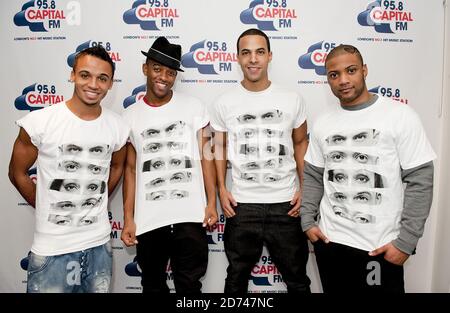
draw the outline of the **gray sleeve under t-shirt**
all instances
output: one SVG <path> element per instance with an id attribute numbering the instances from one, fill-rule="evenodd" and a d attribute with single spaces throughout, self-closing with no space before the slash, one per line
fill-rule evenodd
<path id="1" fill-rule="evenodd" d="M 402 180 L 406 185 L 404 193 L 404 208 L 402 212 L 400 223 L 400 232 L 398 238 L 393 241 L 393 245 L 405 253 L 410 254 L 414 254 L 418 241 L 423 234 L 425 222 L 429 214 L 432 201 L 433 191 L 433 181 L 434 169 L 433 162 L 431 161 L 407 170 L 402 170 L 401 174 Z M 323 180 L 324 168 L 317 167 L 305 161 L 301 211 L 301 226 L 304 232 L 317 224 L 317 218 L 319 214 L 319 207 L 324 191 Z"/>

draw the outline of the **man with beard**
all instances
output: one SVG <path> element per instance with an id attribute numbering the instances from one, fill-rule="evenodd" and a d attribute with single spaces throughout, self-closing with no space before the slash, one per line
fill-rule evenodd
<path id="1" fill-rule="evenodd" d="M 409 106 L 368 92 L 365 80 L 368 70 L 358 49 L 349 45 L 339 45 L 328 54 L 325 64 L 329 86 L 340 102 L 340 107 L 319 117 L 313 127 L 305 160 L 304 189 L 301 210 L 303 230 L 314 245 L 317 262 L 324 292 L 404 292 L 403 264 L 415 250 L 418 240 L 422 236 L 431 205 L 433 189 L 433 162 L 435 154 L 427 138 L 418 116 Z"/>

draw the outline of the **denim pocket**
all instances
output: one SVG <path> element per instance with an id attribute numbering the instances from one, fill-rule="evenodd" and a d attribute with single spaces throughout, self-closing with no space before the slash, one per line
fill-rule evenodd
<path id="1" fill-rule="evenodd" d="M 35 254 L 32 251 L 29 256 L 28 272 L 30 273 L 30 274 L 39 272 L 44 270 L 48 265 L 52 259 L 54 257 L 50 256 L 42 256 Z"/>

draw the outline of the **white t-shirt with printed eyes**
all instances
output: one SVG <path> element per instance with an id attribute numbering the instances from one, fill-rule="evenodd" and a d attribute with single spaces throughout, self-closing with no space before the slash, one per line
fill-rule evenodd
<path id="1" fill-rule="evenodd" d="M 265 90 L 260 92 L 253 92 L 246 90 L 241 84 L 218 98 L 211 110 L 211 126 L 217 131 L 227 133 L 227 158 L 232 166 L 232 187 L 231 191 L 236 201 L 246 203 L 278 203 L 292 200 L 297 189 L 296 182 L 297 173 L 293 147 L 292 136 L 293 129 L 300 127 L 306 121 L 305 105 L 300 95 L 273 84 Z"/>
<path id="2" fill-rule="evenodd" d="M 319 227 L 331 241 L 368 251 L 373 250 L 397 238 L 399 231 L 401 214 L 403 209 L 403 186 L 401 178 L 401 169 L 410 169 L 431 161 L 435 158 L 435 154 L 427 138 L 419 118 L 415 112 L 408 106 L 380 96 L 377 101 L 367 108 L 352 111 L 339 108 L 322 116 L 314 123 L 305 160 L 315 166 L 324 168 L 324 195 L 320 204 L 320 216 Z"/>
<path id="3" fill-rule="evenodd" d="M 33 244 L 31 250 L 38 255 L 56 255 L 74 252 L 94 247 L 103 244 L 109 240 L 110 234 L 110 226 L 107 209 L 108 197 L 107 183 L 109 178 L 110 164 L 112 153 L 123 147 L 129 135 L 129 128 L 119 115 L 102 107 L 102 113 L 96 120 L 86 121 L 79 118 L 68 109 L 64 101 L 50 107 L 32 112 L 16 122 L 18 126 L 23 127 L 30 137 L 32 142 L 38 148 L 37 171 L 36 207 L 36 225 Z"/>
<path id="4" fill-rule="evenodd" d="M 171 100 L 163 106 L 157 107 L 148 106 L 142 99 L 126 109 L 123 116 L 131 128 L 130 140 L 136 151 L 136 182 L 134 219 L 136 224 L 136 234 L 139 235 L 160 227 L 183 222 L 202 222 L 205 214 L 206 199 L 199 150 L 200 149 L 197 135 L 202 128 L 208 125 L 209 119 L 205 105 L 196 98 L 174 91 Z"/>

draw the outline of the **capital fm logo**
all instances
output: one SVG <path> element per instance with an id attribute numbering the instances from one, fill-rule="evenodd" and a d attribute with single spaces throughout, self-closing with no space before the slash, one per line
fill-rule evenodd
<path id="1" fill-rule="evenodd" d="M 142 275 L 142 272 L 139 266 L 137 261 L 137 257 L 134 257 L 133 261 L 129 263 L 126 265 L 124 270 L 127 275 L 133 277 L 138 277 Z"/>
<path id="2" fill-rule="evenodd" d="M 76 55 L 81 51 L 87 48 L 98 46 L 103 46 L 108 53 L 115 65 L 118 63 L 116 62 L 121 62 L 122 60 L 119 52 L 113 49 L 112 45 L 110 42 L 106 41 L 107 42 L 89 40 L 79 45 L 76 49 L 76 51 L 72 53 L 68 56 L 67 61 L 68 66 L 72 68 L 73 67 Z"/>
<path id="3" fill-rule="evenodd" d="M 298 18 L 296 10 L 288 6 L 288 0 L 252 0 L 250 3 L 249 8 L 241 12 L 240 17 L 241 22 L 244 24 L 256 25 L 257 28 L 264 31 L 276 31 L 284 29 L 288 29 L 292 27 L 292 22 Z"/>
<path id="4" fill-rule="evenodd" d="M 141 85 L 133 89 L 132 94 L 126 98 L 125 99 L 123 102 L 123 107 L 126 108 L 132 105 L 140 100 L 145 96 L 146 92 L 146 85 L 144 84 L 145 85 Z"/>
<path id="5" fill-rule="evenodd" d="M 182 56 L 181 64 L 186 68 L 196 68 L 200 74 L 205 74 L 216 75 L 220 73 L 232 71 L 232 65 L 238 61 L 235 53 L 229 51 L 229 46 L 226 42 L 209 40 L 203 40 L 191 46 L 190 51 Z"/>
<path id="6" fill-rule="evenodd" d="M 108 214 L 109 219 L 111 227 L 110 239 L 120 239 L 122 230 L 123 229 L 121 221 L 114 219 L 112 212 L 109 211 Z"/>
<path id="7" fill-rule="evenodd" d="M 317 75 L 321 75 L 322 76 L 326 75 L 325 60 L 328 54 L 337 44 L 333 42 L 321 41 L 310 46 L 307 52 L 299 57 L 298 62 L 299 67 L 303 69 L 313 69 Z"/>
<path id="8" fill-rule="evenodd" d="M 126 274 L 131 277 L 141 277 L 142 275 L 142 271 L 138 264 L 137 259 L 137 257 L 134 257 L 133 261 L 127 264 L 124 269 Z M 171 267 L 170 262 L 169 262 L 166 267 L 165 271 L 167 276 L 167 280 L 169 281 L 173 280 L 173 275 Z"/>
<path id="9" fill-rule="evenodd" d="M 206 226 L 208 242 L 209 250 L 209 251 L 214 252 L 224 252 L 223 242 L 224 238 L 225 221 L 225 217 L 224 214 L 220 214 L 219 217 L 218 222 L 211 226 Z"/>
<path id="10" fill-rule="evenodd" d="M 377 0 L 368 4 L 366 9 L 360 13 L 357 18 L 359 25 L 364 26 L 373 27 L 377 33 L 395 33 L 408 30 L 408 23 L 414 21 L 412 14 L 412 12 L 407 11 L 405 7 L 405 1 L 383 0 Z"/>
<path id="11" fill-rule="evenodd" d="M 81 7 L 78 1 L 69 1 L 64 9 L 56 0 L 32 0 L 26 2 L 18 13 L 15 14 L 13 20 L 15 25 L 20 27 L 22 26 L 29 27 L 29 30 L 33 32 L 48 32 L 52 30 L 61 29 L 63 22 L 68 25 L 80 25 L 81 21 Z"/>
<path id="12" fill-rule="evenodd" d="M 21 259 L 20 263 L 20 267 L 23 268 L 21 269 L 27 271 L 28 269 L 29 261 L 29 257 L 31 253 L 31 251 L 29 251 L 27 256 Z"/>
<path id="13" fill-rule="evenodd" d="M 27 173 L 30 178 L 33 182 L 34 183 L 36 184 L 37 180 L 37 168 L 35 167 L 33 167 L 29 169 Z"/>
<path id="14" fill-rule="evenodd" d="M 168 28 L 173 28 L 176 21 L 180 17 L 179 14 L 178 9 L 172 6 L 172 0 L 137 0 L 132 3 L 132 8 L 124 12 L 123 17 L 123 21 L 127 24 L 138 24 L 142 30 L 150 30 L 157 31 Z"/>
<path id="15" fill-rule="evenodd" d="M 379 86 L 369 89 L 369 92 L 381 95 L 381 96 L 393 99 L 394 100 L 398 101 L 404 104 L 408 104 L 408 99 L 404 97 L 402 97 L 402 93 L 400 89 L 398 88 L 388 87 L 382 86 Z"/>
<path id="16" fill-rule="evenodd" d="M 266 249 L 264 249 L 261 257 L 257 264 L 252 269 L 249 281 L 253 283 L 254 286 L 263 287 L 269 287 L 277 285 L 283 286 L 283 280 L 281 275 L 279 271 L 272 260 L 271 256 L 267 253 Z"/>
<path id="17" fill-rule="evenodd" d="M 24 88 L 21 95 L 15 99 L 15 106 L 17 110 L 30 111 L 38 110 L 51 105 L 64 101 L 64 95 L 58 94 L 56 86 L 53 84 L 35 83 L 31 85 Z"/>

